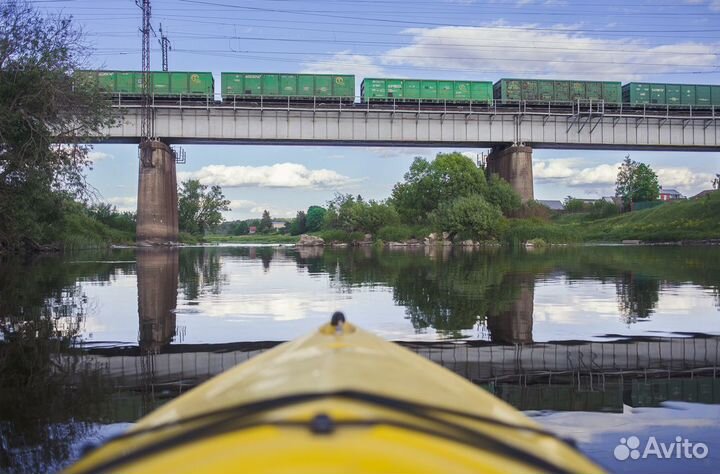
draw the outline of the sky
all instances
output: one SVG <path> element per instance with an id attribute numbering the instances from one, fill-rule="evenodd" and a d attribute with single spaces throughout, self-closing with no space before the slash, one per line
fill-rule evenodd
<path id="1" fill-rule="evenodd" d="M 362 78 L 374 76 L 498 81 L 502 77 L 542 78 L 720 84 L 720 0 L 331 0 L 152 0 L 152 25 L 159 36 L 160 25 L 171 41 L 170 70 L 211 71 L 219 81 L 219 72 L 299 72 L 355 74 L 358 89 Z M 386 199 L 416 155 L 430 159 L 446 149 L 422 148 L 214 145 L 184 146 L 188 161 L 178 166 L 178 179 L 196 178 L 205 184 L 220 184 L 233 209 L 224 216 L 228 219 L 259 217 L 265 208 L 276 218 L 288 218 L 311 205 L 323 205 L 337 193 L 361 194 L 365 199 Z M 720 171 L 720 153 L 559 150 L 534 150 L 535 199 L 563 199 L 567 196 L 591 198 L 612 195 L 617 168 L 626 155 L 650 165 L 658 174 L 661 185 L 691 196 L 710 187 L 713 176 Z M 87 34 L 88 68 L 138 70 L 141 65 L 141 12 L 132 0 L 38 0 L 31 2 L 41 9 L 71 15 Z M 135 210 L 137 185 L 137 147 L 132 145 L 97 145 L 92 153 L 93 165 L 87 177 L 101 199 L 123 210 Z M 161 60 L 158 41 L 154 40 L 150 67 L 160 69 Z M 486 148 L 462 151 L 474 158 L 488 152 Z"/>

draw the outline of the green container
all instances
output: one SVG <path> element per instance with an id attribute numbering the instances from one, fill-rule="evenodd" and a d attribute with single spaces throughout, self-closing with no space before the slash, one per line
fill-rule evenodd
<path id="1" fill-rule="evenodd" d="M 385 97 L 390 98 L 395 98 L 395 99 L 403 97 L 403 80 L 399 79 L 386 79 L 385 82 L 386 91 L 385 93 Z"/>
<path id="2" fill-rule="evenodd" d="M 169 75 L 170 88 L 169 92 L 173 95 L 184 95 L 188 93 L 188 73 L 182 72 L 170 72 Z"/>
<path id="3" fill-rule="evenodd" d="M 641 105 L 650 103 L 650 85 L 646 83 L 629 83 L 624 85 L 622 89 L 623 93 L 623 102 L 633 105 Z"/>
<path id="4" fill-rule="evenodd" d="M 520 79 L 500 79 L 493 87 L 494 98 L 503 102 L 531 101 L 550 102 L 567 102 L 579 100 L 590 101 L 596 101 L 603 100 L 610 103 L 620 103 L 622 98 L 622 88 L 620 82 L 615 82 L 548 80 Z"/>
<path id="5" fill-rule="evenodd" d="M 542 81 L 538 81 L 538 99 L 542 101 L 547 101 L 547 102 L 555 100 L 554 85 L 553 81 L 540 80 Z"/>
<path id="6" fill-rule="evenodd" d="M 329 76 L 319 75 L 314 76 L 315 87 L 314 85 L 315 96 L 320 97 L 328 97 L 332 95 L 332 78 Z"/>
<path id="7" fill-rule="evenodd" d="M 520 83 L 521 93 L 523 100 L 532 101 L 538 101 L 538 86 L 536 80 L 522 80 Z"/>
<path id="8" fill-rule="evenodd" d="M 571 102 L 570 91 L 570 86 L 569 82 L 565 81 L 553 81 L 554 97 L 555 102 Z"/>
<path id="9" fill-rule="evenodd" d="M 603 84 L 600 82 L 586 82 L 586 93 L 585 98 L 595 101 L 598 100 L 598 101 L 603 99 Z"/>
<path id="10" fill-rule="evenodd" d="M 386 98 L 386 88 L 384 79 L 371 79 L 365 78 L 361 84 L 361 94 L 363 98 L 371 99 L 375 99 Z"/>
<path id="11" fill-rule="evenodd" d="M 170 72 L 152 72 L 151 75 L 152 93 L 157 96 L 165 96 L 170 95 Z"/>
<path id="12" fill-rule="evenodd" d="M 115 92 L 122 94 L 131 94 L 142 93 L 142 77 L 141 73 L 118 71 L 113 73 L 115 78 Z"/>
<path id="13" fill-rule="evenodd" d="M 681 105 L 696 105 L 696 89 L 694 85 L 685 85 L 681 84 Z"/>
<path id="14" fill-rule="evenodd" d="M 355 98 L 355 76 L 351 75 L 332 75 L 331 78 L 333 86 L 332 95 L 333 97 L 344 98 Z"/>
<path id="15" fill-rule="evenodd" d="M 455 81 L 453 84 L 453 98 L 458 101 L 467 101 L 471 100 L 470 82 L 466 81 Z"/>
<path id="16" fill-rule="evenodd" d="M 667 104 L 666 95 L 666 88 L 665 84 L 649 84 L 649 102 L 652 104 Z"/>
<path id="17" fill-rule="evenodd" d="M 261 79 L 262 87 L 262 95 L 268 97 L 276 97 L 280 95 L 280 86 L 279 75 L 275 74 L 263 74 Z"/>
<path id="18" fill-rule="evenodd" d="M 279 94 L 283 96 L 297 96 L 297 75 L 291 74 L 279 74 Z"/>
<path id="19" fill-rule="evenodd" d="M 452 100 L 454 95 L 454 90 L 453 81 L 441 80 L 437 80 L 437 98 L 440 100 Z"/>
<path id="20" fill-rule="evenodd" d="M 106 92 L 110 93 L 114 93 L 118 90 L 116 84 L 117 77 L 116 73 L 112 72 L 104 71 L 98 71 L 96 74 L 97 85 L 100 90 Z M 95 76 L 92 73 L 91 76 Z"/>
<path id="21" fill-rule="evenodd" d="M 711 99 L 712 105 L 719 106 L 720 106 L 720 85 L 714 85 L 712 86 L 711 87 Z"/>
<path id="22" fill-rule="evenodd" d="M 315 83 L 313 75 L 304 74 L 298 76 L 298 87 L 297 91 L 299 97 L 312 97 L 315 93 Z"/>
<path id="23" fill-rule="evenodd" d="M 417 80 L 405 80 L 403 90 L 403 97 L 410 99 L 420 99 L 420 93 L 421 81 Z"/>
<path id="24" fill-rule="evenodd" d="M 676 84 L 665 84 L 665 93 L 666 103 L 672 105 L 681 105 L 681 89 L 680 85 Z"/>
<path id="25" fill-rule="evenodd" d="M 433 80 L 421 80 L 421 86 L 420 95 L 422 99 L 437 99 L 437 81 Z"/>
<path id="26" fill-rule="evenodd" d="M 711 86 L 707 85 L 696 85 L 695 89 L 695 93 L 696 105 L 701 106 L 708 106 L 712 105 L 711 90 Z"/>
<path id="27" fill-rule="evenodd" d="M 223 97 L 230 97 L 242 95 L 244 94 L 243 89 L 243 79 L 242 74 L 238 73 L 227 73 L 223 72 L 221 75 L 221 93 Z"/>
<path id="28" fill-rule="evenodd" d="M 492 82 L 486 81 L 473 81 L 471 84 L 471 97 L 473 101 L 478 102 L 488 103 L 488 104 L 492 103 L 493 97 L 493 86 Z"/>
<path id="29" fill-rule="evenodd" d="M 586 85 L 584 82 L 578 81 L 570 81 L 570 97 L 572 101 L 587 99 Z"/>
<path id="30" fill-rule="evenodd" d="M 262 74 L 246 73 L 242 75 L 242 94 L 250 96 L 262 96 Z"/>

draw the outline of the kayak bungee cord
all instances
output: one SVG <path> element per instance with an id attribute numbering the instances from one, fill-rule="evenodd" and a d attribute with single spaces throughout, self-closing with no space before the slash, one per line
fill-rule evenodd
<path id="1" fill-rule="evenodd" d="M 92 467 L 84 471 L 89 474 L 103 472 L 187 443 L 222 434 L 264 426 L 272 426 L 309 429 L 317 435 L 328 435 L 338 427 L 369 427 L 384 425 L 417 432 L 463 444 L 479 449 L 505 455 L 542 470 L 542 472 L 565 473 L 569 471 L 483 432 L 438 416 L 448 415 L 482 423 L 550 437 L 569 444 L 567 440 L 543 429 L 504 422 L 496 419 L 452 409 L 351 390 L 334 392 L 298 394 L 258 401 L 206 413 L 180 420 L 126 433 L 109 440 L 107 445 L 154 432 L 181 427 L 188 424 L 210 420 L 206 423 L 158 441 Z M 310 420 L 302 421 L 278 421 L 256 420 L 240 423 L 245 418 L 257 417 L 268 411 L 314 401 L 333 398 L 362 402 L 398 411 L 437 425 L 438 429 L 431 429 L 411 423 L 388 419 L 333 420 L 325 414 L 319 414 Z"/>

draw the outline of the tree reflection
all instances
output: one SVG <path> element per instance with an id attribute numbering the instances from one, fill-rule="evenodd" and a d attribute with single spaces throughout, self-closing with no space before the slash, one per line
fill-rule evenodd
<path id="1" fill-rule="evenodd" d="M 59 259 L 44 258 L 29 264 L 16 261 L 2 261 L 3 270 L 0 274 L 0 428 L 0 472 L 45 472 L 56 469 L 69 455 L 72 444 L 85 436 L 90 428 L 90 422 L 100 416 L 100 404 L 110 394 L 110 388 L 96 368 L 82 364 L 76 346 L 87 310 L 87 301 L 78 282 L 78 274 L 61 265 Z M 85 270 L 92 268 L 100 271 L 97 277 L 107 278 L 106 265 L 82 265 Z"/>
<path id="2" fill-rule="evenodd" d="M 621 275 L 616 282 L 616 293 L 618 301 L 618 309 L 624 320 L 628 323 L 632 323 L 636 322 L 638 318 L 644 319 L 650 317 L 654 312 L 659 299 L 660 283 L 658 279 L 641 275 L 631 272 L 626 272 Z"/>
<path id="3" fill-rule="evenodd" d="M 227 280 L 227 276 L 222 273 L 222 267 L 220 255 L 217 249 L 193 248 L 184 248 L 179 254 L 179 275 L 180 287 L 186 299 L 191 301 L 196 300 L 203 294 L 219 294 L 223 285 Z"/>

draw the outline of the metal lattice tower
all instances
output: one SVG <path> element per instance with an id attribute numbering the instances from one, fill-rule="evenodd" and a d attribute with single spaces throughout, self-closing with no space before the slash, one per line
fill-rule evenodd
<path id="1" fill-rule="evenodd" d="M 142 114 L 141 133 L 144 139 L 149 139 L 153 137 L 152 102 L 150 87 L 150 47 L 151 19 L 151 7 L 150 0 L 136 0 L 136 5 L 142 9 L 142 27 L 140 30 L 142 34 L 142 79 L 143 103 Z"/>
<path id="2" fill-rule="evenodd" d="M 160 44 L 162 56 L 162 71 L 168 71 L 168 51 L 172 49 L 169 38 L 163 33 L 162 24 L 160 24 L 159 33 L 160 31 L 160 39 L 158 40 Z"/>

